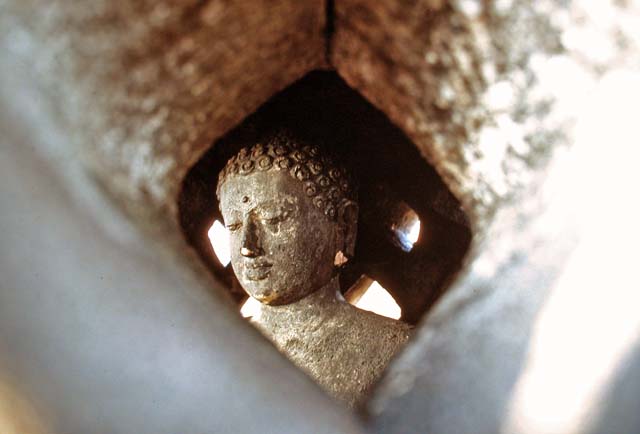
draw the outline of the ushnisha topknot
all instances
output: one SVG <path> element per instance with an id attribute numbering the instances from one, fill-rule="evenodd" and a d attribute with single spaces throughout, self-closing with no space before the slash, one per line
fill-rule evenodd
<path id="1" fill-rule="evenodd" d="M 335 221 L 343 201 L 357 201 L 356 192 L 353 183 L 345 169 L 338 165 L 317 146 L 304 144 L 297 140 L 288 131 L 280 131 L 266 137 L 263 141 L 252 146 L 242 148 L 236 155 L 229 159 L 225 166 L 219 173 L 216 194 L 219 200 L 221 187 L 228 177 L 238 175 L 243 176 L 248 175 L 256 171 L 286 171 L 290 176 L 299 181 L 305 193 L 312 201 L 315 207 L 331 220 Z"/>

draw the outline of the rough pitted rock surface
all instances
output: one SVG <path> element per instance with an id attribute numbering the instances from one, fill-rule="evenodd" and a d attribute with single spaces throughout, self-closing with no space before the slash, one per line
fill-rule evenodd
<path id="1" fill-rule="evenodd" d="M 336 34 L 331 58 L 342 77 L 380 108 L 410 136 L 427 159 L 431 161 L 471 214 L 476 229 L 484 227 L 500 204 L 510 201 L 530 185 L 535 174 L 551 157 L 555 148 L 569 144 L 571 118 L 576 114 L 555 103 L 567 92 L 556 86 L 560 73 L 575 74 L 574 80 L 584 81 L 584 75 L 596 75 L 599 68 L 614 57 L 620 61 L 623 52 L 631 52 L 630 38 L 621 33 L 620 42 L 610 41 L 612 55 L 591 63 L 596 48 L 583 41 L 572 53 L 566 49 L 580 39 L 580 35 L 565 35 L 573 20 L 590 15 L 575 2 L 507 0 L 486 2 L 467 0 L 446 1 L 438 0 L 414 2 L 410 4 L 388 1 L 372 3 L 364 0 L 348 0 L 336 2 Z M 616 38 L 613 27 L 609 38 Z"/>
<path id="2" fill-rule="evenodd" d="M 332 396 L 354 407 L 364 403 L 373 386 L 381 376 L 391 359 L 404 345 L 410 336 L 410 327 L 404 323 L 358 309 L 337 297 L 334 287 L 329 287 L 329 291 L 321 290 L 295 303 L 282 306 L 262 306 L 260 315 L 251 321 L 284 353 L 299 367 L 306 372 L 325 390 Z"/>
<path id="3" fill-rule="evenodd" d="M 476 242 L 465 269 L 419 327 L 412 342 L 393 364 L 371 403 L 376 432 L 391 432 L 411 426 L 407 432 L 541 432 L 551 425 L 557 433 L 581 419 L 568 411 L 570 401 L 557 400 L 567 406 L 557 420 L 544 419 L 558 408 L 531 408 L 532 389 L 551 373 L 563 379 L 572 376 L 572 364 L 556 364 L 557 353 L 550 351 L 531 360 L 531 344 L 540 320 L 538 316 L 553 291 L 570 291 L 571 285 L 561 280 L 566 262 L 581 235 L 609 232 L 594 220 L 604 223 L 610 196 L 615 193 L 614 209 L 627 200 L 629 175 L 625 146 L 636 136 L 627 114 L 635 102 L 625 101 L 624 93 L 637 94 L 640 68 L 640 10 L 636 2 L 527 1 L 425 1 L 402 5 L 392 2 L 347 1 L 336 3 L 336 32 L 331 59 L 342 76 L 403 128 L 443 177 L 470 214 Z M 534 365 L 538 376 L 521 392 L 520 408 L 511 401 L 519 376 Z M 580 302 L 556 308 L 568 318 L 586 307 Z M 601 274 L 600 265 L 572 271 L 579 275 Z M 538 399 L 554 396 L 550 386 Z M 588 202 L 577 214 L 576 200 Z M 621 272 L 620 261 L 607 265 Z M 605 151 L 604 143 L 615 147 L 616 152 Z M 591 225 L 577 226 L 582 219 L 591 221 Z M 589 328 L 590 319 L 578 328 Z M 582 354 L 598 351 L 592 346 Z"/>
<path id="4" fill-rule="evenodd" d="M 600 348 L 620 337 L 597 320 L 617 302 L 632 308 L 633 256 L 620 254 L 632 231 L 613 239 L 610 230 L 638 227 L 629 199 L 637 196 L 634 153 L 635 105 L 619 105 L 630 94 L 638 102 L 640 10 L 637 1 L 461 1 L 373 2 L 342 0 L 335 3 L 336 18 L 331 60 L 341 76 L 384 111 L 411 137 L 465 205 L 476 233 L 485 235 L 469 258 L 469 266 L 427 317 L 371 401 L 374 432 L 490 433 L 585 432 L 585 419 L 563 410 L 555 427 L 546 412 L 514 399 L 532 396 L 522 379 L 529 367 L 537 374 L 528 379 L 554 409 L 574 409 L 575 402 L 601 405 L 583 393 L 592 376 L 582 369 L 585 361 L 611 360 Z M 180 174 L 209 142 L 278 89 L 322 62 L 322 3 L 265 3 L 246 14 L 237 3 L 98 1 L 82 3 L 68 1 L 2 0 L 0 18 L 3 69 L 33 91 L 39 103 L 58 114 L 59 123 L 41 130 L 69 136 L 61 147 L 88 149 L 104 159 L 88 159 L 94 171 L 124 203 L 173 208 Z M 19 189 L 6 209 L 24 213 L 2 234 L 9 237 L 29 223 L 40 237 L 9 238 L 8 247 L 30 259 L 2 269 L 9 282 L 27 278 L 39 299 L 55 294 L 34 319 L 73 318 L 81 301 L 88 305 L 98 275 L 86 264 L 112 266 L 116 277 L 130 270 L 115 260 L 129 256 L 98 243 L 83 251 L 95 228 L 81 231 L 76 219 L 55 207 L 61 203 L 68 212 L 76 203 L 40 200 L 27 202 Z M 71 355 L 89 373 L 79 395 L 76 390 L 54 388 L 44 408 L 63 420 L 79 416 L 73 400 L 102 403 L 98 417 L 108 432 L 121 425 L 122 409 L 113 407 L 112 395 L 96 402 L 94 379 L 113 386 L 112 366 L 95 370 L 102 358 L 86 359 L 95 355 L 96 330 L 113 335 L 89 315 L 81 316 L 87 345 L 56 346 L 46 337 L 52 322 L 28 330 L 32 339 L 25 339 L 15 320 L 34 314 L 32 292 L 8 290 L 1 294 L 22 304 L 0 303 L 15 310 L 0 318 L 10 326 L 1 329 L 34 351 L 3 351 L 25 369 L 22 381 L 31 381 L 44 371 L 32 361 L 67 363 Z M 576 219 L 565 219 L 572 199 L 584 194 L 581 217 L 591 218 L 583 235 L 607 237 L 605 251 L 582 243 L 582 257 L 592 255 L 592 266 L 574 266 L 571 278 L 582 277 L 573 298 L 581 301 L 561 306 L 548 292 L 563 292 L 569 285 L 561 280 L 578 236 Z M 245 383 L 240 373 L 231 384 L 214 363 L 205 365 L 218 374 L 217 389 L 244 387 L 243 401 L 262 411 L 277 382 Z M 265 28 L 253 13 L 266 10 L 283 19 L 281 25 L 257 36 L 255 47 L 281 47 L 283 56 L 267 56 L 268 48 L 246 57 L 236 30 Z M 582 337 L 575 346 L 563 342 L 531 364 L 531 334 L 542 325 L 551 331 L 537 342 L 547 343 L 560 332 Z M 62 252 L 67 259 L 51 276 L 79 276 L 71 305 L 61 304 L 59 294 L 69 294 L 66 280 L 34 282 L 34 266 L 51 267 Z M 263 432 L 266 425 L 287 420 L 280 433 L 298 429 L 279 410 L 302 400 L 295 396 L 277 402 L 248 432 Z M 254 344 L 239 327 L 239 340 L 211 350 L 216 357 L 234 353 L 238 364 L 255 359 Z M 13 170 L 14 153 L 10 155 L 8 171 L 16 181 L 2 186 L 48 190 L 41 171 Z M 215 327 L 197 329 L 207 342 L 220 342 L 235 322 L 224 322 Z M 578 141 L 591 162 L 577 161 L 578 170 L 567 171 L 559 156 L 578 157 L 571 148 Z M 131 302 L 112 287 L 125 288 L 131 278 L 105 286 L 102 301 Z M 576 135 L 573 123 L 586 102 L 591 114 L 582 118 L 595 142 Z M 216 99 L 196 96 L 198 77 L 227 84 L 214 86 Z M 225 17 L 225 25 L 205 29 L 197 18 L 208 9 Z M 154 269 L 139 267 L 137 287 L 168 285 L 154 280 Z M 160 408 L 155 405 L 134 413 L 145 417 L 173 415 L 173 407 Z M 553 323 L 539 318 L 540 306 L 554 306 L 560 321 Z M 68 229 L 52 231 L 34 218 L 33 210 Z M 243 422 L 246 415 L 225 413 L 213 423 Z M 322 416 L 323 427 L 333 424 L 314 404 L 304 416 Z M 614 319 L 633 323 L 638 315 L 625 310 Z M 211 312 L 224 312 L 216 300 L 201 316 L 209 321 Z M 171 313 L 184 297 L 174 300 L 152 292 L 157 301 L 172 301 Z M 609 432 L 616 419 L 604 419 L 598 432 Z M 234 412 L 224 394 L 217 399 L 224 411 Z M 572 175 L 576 184 L 552 200 Z M 237 67 L 233 75 L 219 75 L 226 65 Z M 565 387 L 567 378 L 577 379 L 580 388 Z M 233 34 L 213 36 L 227 26 L 234 28 Z M 600 98 L 585 98 L 593 89 L 601 91 Z M 56 385 L 77 384 L 58 376 Z M 146 88 L 135 78 L 149 74 Z M 212 413 L 207 406 L 194 421 Z M 55 350 L 48 360 L 42 349 Z M 578 353 L 577 363 L 564 363 Z M 607 117 L 607 128 L 596 128 Z M 602 168 L 610 178 L 598 178 Z"/>
<path id="5" fill-rule="evenodd" d="M 95 176 L 120 201 L 135 212 L 175 215 L 177 194 L 186 171 L 216 139 L 274 94 L 310 70 L 323 65 L 325 55 L 323 30 L 325 15 L 323 2 L 260 1 L 248 2 L 182 0 L 178 1 L 94 1 L 86 3 L 65 0 L 47 1 L 0 1 L 3 58 L 22 69 L 17 72 L 41 87 L 46 100 Z"/>

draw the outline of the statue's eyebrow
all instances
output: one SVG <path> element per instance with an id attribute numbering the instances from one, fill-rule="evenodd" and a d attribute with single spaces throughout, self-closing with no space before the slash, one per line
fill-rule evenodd
<path id="1" fill-rule="evenodd" d="M 287 195 L 281 195 L 279 198 L 266 200 L 257 204 L 252 209 L 252 211 L 260 207 L 271 207 L 279 209 L 294 209 L 298 206 L 294 201 L 288 200 L 293 196 Z"/>
<path id="2" fill-rule="evenodd" d="M 279 210 L 280 207 L 278 202 L 273 200 L 268 200 L 259 203 L 252 207 L 249 211 L 250 213 L 257 212 L 267 209 L 265 210 Z"/>
<path id="3" fill-rule="evenodd" d="M 239 201 L 226 205 L 226 215 L 231 219 L 242 219 L 246 213 L 257 213 L 266 210 L 270 210 L 279 211 L 283 210 L 292 211 L 298 209 L 297 205 L 294 201 L 288 200 L 293 196 L 285 194 L 281 194 L 277 199 L 268 199 L 251 206 L 248 210 L 244 210 L 246 205 Z"/>

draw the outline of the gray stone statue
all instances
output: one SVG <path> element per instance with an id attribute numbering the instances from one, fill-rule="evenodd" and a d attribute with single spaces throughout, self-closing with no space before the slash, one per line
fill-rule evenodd
<path id="1" fill-rule="evenodd" d="M 313 378 L 331 395 L 353 406 L 361 402 L 393 356 L 409 338 L 410 327 L 404 323 L 358 309 L 344 301 L 339 291 L 339 269 L 353 254 L 357 229 L 358 206 L 354 189 L 346 171 L 335 164 L 316 147 L 303 145 L 286 133 L 277 133 L 250 148 L 244 148 L 229 160 L 219 176 L 217 193 L 224 222 L 230 233 L 231 262 L 236 276 L 247 293 L 261 302 L 261 312 L 251 320 L 285 355 Z"/>

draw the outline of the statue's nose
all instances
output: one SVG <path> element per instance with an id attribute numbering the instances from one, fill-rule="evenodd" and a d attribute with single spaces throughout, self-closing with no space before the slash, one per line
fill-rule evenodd
<path id="1" fill-rule="evenodd" d="M 241 242 L 241 247 L 240 252 L 242 256 L 249 257 L 256 257 L 262 255 L 262 250 L 259 242 L 258 229 L 256 224 L 249 217 L 243 226 L 243 230 Z"/>

